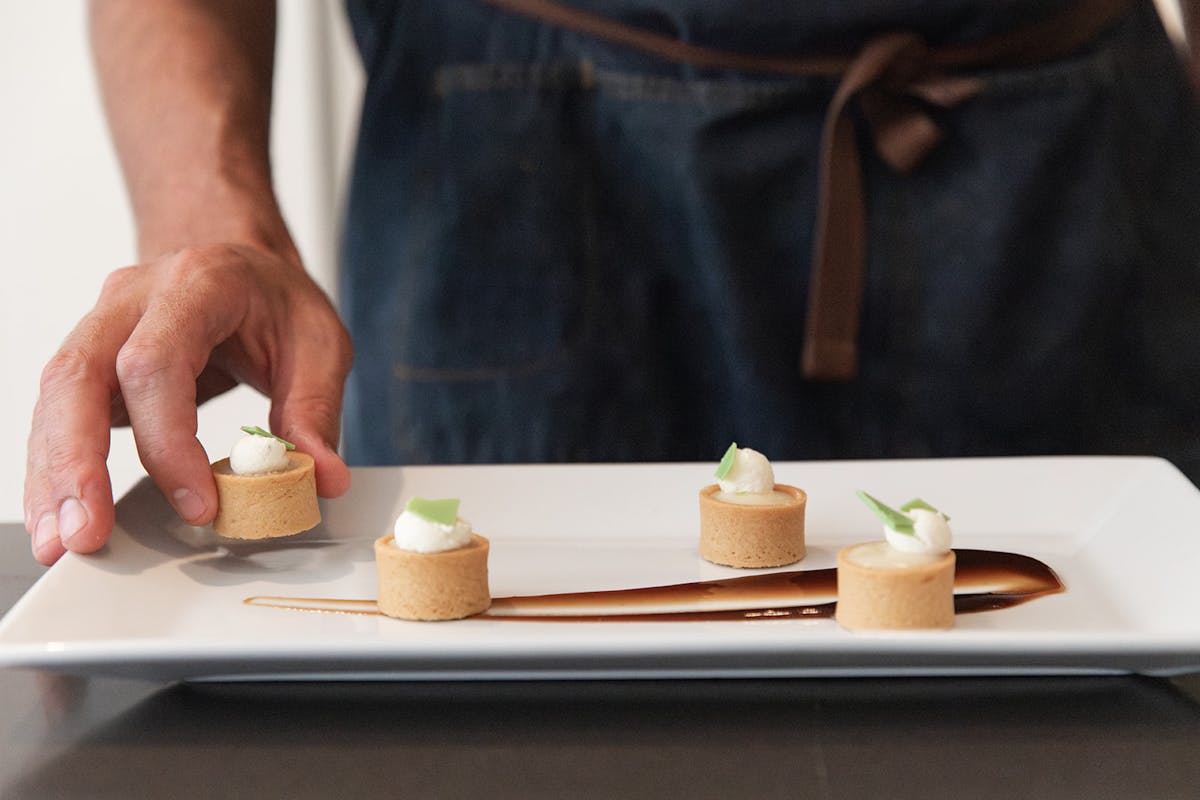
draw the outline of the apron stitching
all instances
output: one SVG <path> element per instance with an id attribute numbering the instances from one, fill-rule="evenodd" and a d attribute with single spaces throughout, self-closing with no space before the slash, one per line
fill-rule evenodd
<path id="1" fill-rule="evenodd" d="M 532 361 L 513 365 L 466 368 L 449 368 L 423 367 L 397 362 L 393 364 L 393 376 L 397 381 L 410 382 L 479 383 L 504 379 L 523 378 L 571 363 L 571 348 L 563 346 L 548 354 Z"/>
<path id="2" fill-rule="evenodd" d="M 690 80 L 597 68 L 588 59 L 575 63 L 550 64 L 504 63 L 462 63 L 443 66 L 434 76 L 434 93 L 442 98 L 458 93 L 576 90 L 594 91 L 617 99 L 666 103 L 728 104 L 765 103 L 806 91 L 831 92 L 834 84 L 829 79 L 817 78 L 767 83 L 739 80 Z"/>

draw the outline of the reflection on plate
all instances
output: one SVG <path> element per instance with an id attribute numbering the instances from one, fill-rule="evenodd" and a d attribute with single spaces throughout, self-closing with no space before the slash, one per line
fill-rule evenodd
<path id="1" fill-rule="evenodd" d="M 899 461 L 792 462 L 776 464 L 777 478 L 808 491 L 808 557 L 794 567 L 750 572 L 711 565 L 698 557 L 698 491 L 710 478 L 711 464 L 356 468 L 350 495 L 324 504 L 324 524 L 296 537 L 264 543 L 233 543 L 180 523 L 148 481 L 138 485 L 119 504 L 117 529 L 108 548 L 93 557 L 68 556 L 39 581 L 0 624 L 0 666 L 35 666 L 68 672 L 170 679 L 447 679 L 1021 673 L 1143 672 L 1165 674 L 1200 670 L 1200 585 L 1192 579 L 1200 548 L 1192 523 L 1200 510 L 1200 492 L 1168 463 L 1152 458 L 1024 458 Z M 1068 590 L 986 614 L 960 615 L 954 630 L 850 634 L 819 614 L 732 621 L 715 618 L 635 624 L 617 618 L 581 625 L 559 620 L 517 625 L 506 619 L 483 617 L 449 623 L 410 623 L 368 614 L 295 613 L 246 598 L 374 598 L 373 544 L 411 495 L 462 497 L 477 530 L 492 541 L 491 588 L 496 598 L 614 591 L 832 568 L 839 547 L 878 536 L 877 523 L 853 495 L 864 486 L 883 496 L 929 496 L 954 516 L 956 548 L 1021 553 L 1051 566 Z"/>

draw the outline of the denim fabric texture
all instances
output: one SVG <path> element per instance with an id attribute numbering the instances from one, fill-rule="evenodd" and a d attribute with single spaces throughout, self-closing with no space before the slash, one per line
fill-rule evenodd
<path id="1" fill-rule="evenodd" d="M 1156 454 L 1171 458 L 1196 480 L 1200 457 L 1200 195 L 1200 122 L 1182 71 L 1149 1 L 1085 51 L 1058 62 L 1019 70 L 981 70 L 986 91 L 955 109 L 934 112 L 946 138 L 912 176 L 894 175 L 862 140 L 870 229 L 859 377 L 850 383 L 806 382 L 798 371 L 814 225 L 818 139 L 836 79 L 790 79 L 696 70 L 500 12 L 474 0 L 349 1 L 347 6 L 369 76 L 343 240 L 342 308 L 358 350 L 344 420 L 346 456 L 352 464 L 714 460 L 733 439 L 779 460 L 1029 454 Z M 579 3 L 624 21 L 714 47 L 777 53 L 809 48 L 846 53 L 880 30 L 920 30 L 931 42 L 965 40 L 1023 23 L 1041 2 L 703 3 Z"/>

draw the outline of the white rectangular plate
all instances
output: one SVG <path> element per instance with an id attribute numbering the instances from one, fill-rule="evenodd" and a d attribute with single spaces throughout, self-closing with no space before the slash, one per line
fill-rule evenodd
<path id="1" fill-rule="evenodd" d="M 627 622 L 541 622 L 477 619 L 438 623 L 405 622 L 383 617 L 258 607 L 243 602 L 253 596 L 372 599 L 376 590 L 372 546 L 410 496 L 461 497 L 463 514 L 491 541 L 490 580 L 494 597 L 631 588 L 735 577 L 747 572 L 708 564 L 698 556 L 698 490 L 711 480 L 712 464 L 573 465 L 356 468 L 349 495 L 323 503 L 324 523 L 308 534 L 261 544 L 220 545 L 208 531 L 180 524 L 150 482 L 140 484 L 118 504 L 118 526 L 104 551 L 84 558 L 70 554 L 45 574 L 0 623 L 0 664 L 78 673 L 189 680 L 598 678 L 1143 672 L 1164 675 L 1200 670 L 1200 492 L 1169 463 L 1154 458 L 1015 458 L 776 463 L 776 480 L 806 489 L 808 556 L 792 570 L 831 567 L 841 546 L 881 536 L 879 525 L 853 494 L 860 487 L 892 503 L 919 495 L 952 515 L 956 547 L 1003 550 L 1039 558 L 1058 573 L 1068 590 L 1004 610 L 958 616 L 953 631 L 851 634 L 829 619 Z"/>

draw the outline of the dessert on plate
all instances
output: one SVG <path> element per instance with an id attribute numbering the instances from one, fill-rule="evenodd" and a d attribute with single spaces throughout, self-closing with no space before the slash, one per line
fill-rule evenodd
<path id="1" fill-rule="evenodd" d="M 488 580 L 489 540 L 473 532 L 470 522 L 458 516 L 459 500 L 411 498 L 395 523 L 393 533 L 382 536 L 374 544 L 377 566 L 379 611 L 388 616 L 409 620 L 447 620 L 464 618 L 485 611 L 491 604 Z"/>
<path id="2" fill-rule="evenodd" d="M 218 512 L 212 524 L 214 531 L 224 537 L 242 539 L 262 539 L 293 535 L 314 528 L 321 520 L 316 491 L 314 461 L 308 454 L 296 451 L 295 445 L 271 434 L 259 427 L 242 427 L 246 434 L 233 447 L 229 457 L 214 463 L 212 469 L 218 493 Z"/>
<path id="3" fill-rule="evenodd" d="M 700 555 L 714 564 L 743 568 L 775 567 L 795 563 L 805 556 L 805 514 L 807 494 L 799 488 L 775 482 L 773 468 L 765 456 L 751 448 L 740 448 L 734 443 L 727 449 L 716 470 L 717 483 L 705 487 L 699 492 L 700 512 Z"/>
<path id="4" fill-rule="evenodd" d="M 848 630 L 920 629 L 946 629 L 954 626 L 954 598 L 955 554 L 951 547 L 951 533 L 948 517 L 920 499 L 910 500 L 898 509 L 894 509 L 861 490 L 857 495 L 884 523 L 884 539 L 856 544 L 842 549 L 838 555 L 836 620 Z"/>

